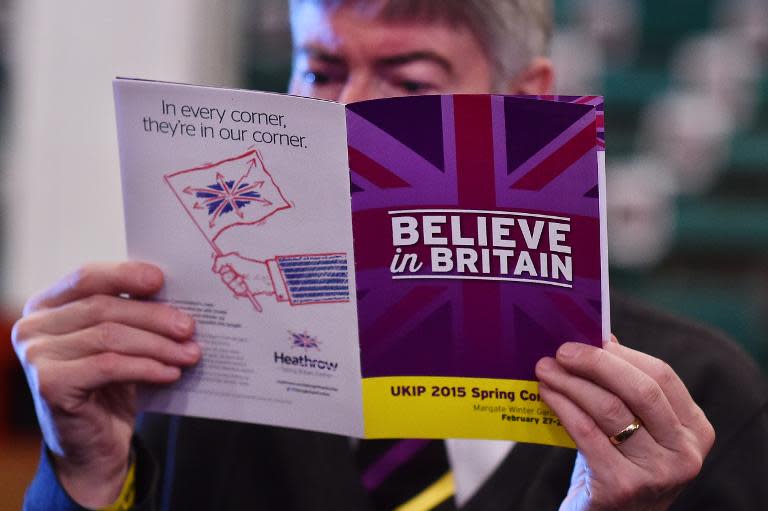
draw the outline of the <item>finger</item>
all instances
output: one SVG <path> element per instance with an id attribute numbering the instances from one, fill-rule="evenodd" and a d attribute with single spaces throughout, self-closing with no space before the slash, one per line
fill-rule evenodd
<path id="1" fill-rule="evenodd" d="M 194 319 L 186 313 L 164 304 L 144 302 L 106 295 L 95 295 L 54 308 L 42 310 L 31 314 L 23 320 L 22 328 L 26 337 L 36 334 L 62 335 L 91 327 L 106 322 L 118 323 L 181 340 L 189 338 L 194 332 Z"/>
<path id="2" fill-rule="evenodd" d="M 618 340 L 615 335 L 611 334 L 609 338 L 606 341 L 604 338 L 602 347 L 605 348 L 612 343 L 618 343 Z"/>
<path id="3" fill-rule="evenodd" d="M 708 422 L 702 410 L 694 401 L 685 385 L 676 373 L 668 364 L 657 358 L 621 345 L 617 342 L 605 347 L 608 351 L 619 357 L 638 368 L 654 379 L 664 392 L 682 424 L 691 427 L 701 425 L 702 421 Z"/>
<path id="4" fill-rule="evenodd" d="M 86 265 L 58 281 L 54 286 L 30 299 L 24 309 L 25 314 L 46 308 L 56 307 L 89 296 L 97 294 L 113 295 L 126 294 L 133 296 L 149 296 L 159 291 L 163 283 L 163 276 L 161 271 L 155 266 L 145 263 L 133 261 L 115 263 L 94 263 Z"/>
<path id="5" fill-rule="evenodd" d="M 539 393 L 542 399 L 555 413 L 575 442 L 586 463 L 588 473 L 584 477 L 587 481 L 586 498 L 581 500 L 578 492 L 570 492 L 564 503 L 569 504 L 587 504 L 585 508 L 616 509 L 635 509 L 639 501 L 655 500 L 660 504 L 653 509 L 667 509 L 672 498 L 677 495 L 682 486 L 696 475 L 700 467 L 695 460 L 702 457 L 694 455 L 685 461 L 672 452 L 658 447 L 642 455 L 642 462 L 626 458 L 620 450 L 614 447 L 586 412 L 582 410 L 565 396 L 550 388 L 545 384 L 539 384 Z M 576 487 L 583 485 L 577 478 Z M 580 469 L 577 458 L 576 470 Z M 635 436 L 644 432 L 642 428 Z"/>
<path id="6" fill-rule="evenodd" d="M 569 399 L 592 418 L 605 435 L 609 437 L 620 431 L 635 420 L 635 416 L 622 400 L 614 394 L 587 380 L 569 373 L 560 366 L 557 361 L 546 356 L 538 362 L 535 369 L 537 378 L 548 387 Z"/>
<path id="7" fill-rule="evenodd" d="M 55 371 L 59 373 L 55 380 L 65 387 L 78 388 L 86 390 L 94 390 L 112 383 L 148 383 L 157 384 L 170 383 L 177 380 L 181 376 L 181 371 L 178 367 L 166 365 L 154 359 L 135 357 L 111 353 L 102 353 L 91 357 L 63 362 L 58 362 Z"/>
<path id="8" fill-rule="evenodd" d="M 551 408 L 586 459 L 590 467 L 618 467 L 623 463 L 627 462 L 623 455 L 611 444 L 608 438 L 591 417 L 564 395 L 550 388 L 545 384 L 539 384 L 539 393 L 544 402 Z"/>
<path id="9" fill-rule="evenodd" d="M 671 448 L 671 443 L 679 441 L 680 421 L 660 386 L 648 375 L 630 363 L 607 350 L 579 343 L 565 343 L 557 350 L 557 360 L 561 366 L 571 373 L 593 382 L 619 397 L 642 422 L 657 442 Z"/>
<path id="10" fill-rule="evenodd" d="M 110 353 L 153 359 L 168 365 L 191 365 L 197 362 L 200 356 L 200 349 L 196 342 L 179 343 L 162 336 L 120 324 L 107 322 L 75 333 L 58 336 L 42 337 L 27 343 L 25 353 L 25 359 L 32 362 L 42 357 L 62 361 L 86 358 L 103 353 Z"/>
<path id="11" fill-rule="evenodd" d="M 582 378 L 570 374 L 566 371 L 552 358 L 544 358 L 536 365 L 536 375 L 546 386 L 564 396 L 589 415 L 609 440 L 634 422 L 635 416 L 621 399 L 597 385 Z M 647 431 L 642 428 L 616 447 L 627 457 L 638 465 L 647 466 L 649 456 L 658 450 L 658 445 Z"/>

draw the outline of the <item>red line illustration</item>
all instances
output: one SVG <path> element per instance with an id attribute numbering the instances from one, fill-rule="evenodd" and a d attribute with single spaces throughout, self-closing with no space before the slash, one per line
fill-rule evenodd
<path id="1" fill-rule="evenodd" d="M 256 296 L 274 296 L 278 302 L 288 302 L 291 306 L 324 303 L 349 302 L 348 256 L 344 253 L 303 254 L 279 256 L 266 260 L 247 258 L 236 251 L 225 253 L 217 246 L 217 239 L 224 231 L 236 226 L 259 225 L 278 212 L 292 207 L 267 169 L 259 151 L 252 149 L 238 156 L 165 175 L 164 179 L 197 228 L 214 251 L 214 262 L 211 269 L 237 298 L 247 298 L 258 313 L 264 311 Z"/>
<path id="2" fill-rule="evenodd" d="M 260 224 L 279 211 L 292 207 L 267 169 L 259 150 L 252 149 L 238 156 L 180 171 L 169 173 L 163 177 L 191 219 L 213 250 L 217 261 L 224 255 L 215 241 L 224 231 L 236 226 Z M 232 282 L 244 282 L 232 267 L 215 264 L 213 270 L 230 286 L 225 278 Z M 246 297 L 259 313 L 263 310 L 255 296 L 260 293 L 255 293 L 247 288 L 232 289 L 236 297 Z"/>
<path id="3" fill-rule="evenodd" d="M 274 296 L 277 302 L 288 302 L 290 306 L 296 306 L 326 303 L 341 303 L 350 301 L 349 292 L 348 261 L 345 253 L 329 253 L 280 255 L 267 260 L 260 260 L 246 257 L 237 252 L 231 252 L 216 257 L 212 270 L 217 273 L 236 296 L 257 295 Z"/>

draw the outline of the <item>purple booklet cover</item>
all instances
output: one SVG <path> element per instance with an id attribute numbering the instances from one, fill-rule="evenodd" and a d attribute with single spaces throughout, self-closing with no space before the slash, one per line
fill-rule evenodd
<path id="1" fill-rule="evenodd" d="M 546 97 L 542 98 L 478 95 L 454 95 L 376 100 L 347 105 L 347 119 L 364 411 L 366 436 L 495 437 L 567 445 L 571 442 L 555 417 L 538 398 L 534 373 L 535 364 L 542 356 L 552 356 L 565 341 L 578 341 L 599 346 L 609 333 L 605 252 L 603 170 L 604 133 L 602 97 Z"/>

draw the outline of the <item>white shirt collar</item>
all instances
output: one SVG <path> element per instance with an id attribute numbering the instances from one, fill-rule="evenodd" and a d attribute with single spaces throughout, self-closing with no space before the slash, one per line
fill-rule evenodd
<path id="1" fill-rule="evenodd" d="M 488 479 L 505 458 L 516 443 L 512 441 L 498 440 L 448 439 L 446 445 L 449 462 L 453 473 L 455 486 L 455 499 L 458 506 L 464 505 Z"/>

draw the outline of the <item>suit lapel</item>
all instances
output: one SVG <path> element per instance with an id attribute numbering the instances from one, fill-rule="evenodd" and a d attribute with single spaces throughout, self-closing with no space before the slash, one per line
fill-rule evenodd
<path id="1" fill-rule="evenodd" d="M 335 435 L 286 430 L 280 433 L 281 444 L 285 446 L 282 458 L 286 460 L 284 468 L 291 487 L 298 489 L 295 496 L 296 509 L 310 509 L 318 511 L 371 511 L 366 492 L 362 485 L 359 473 L 355 464 L 352 447 L 348 438 Z"/>

